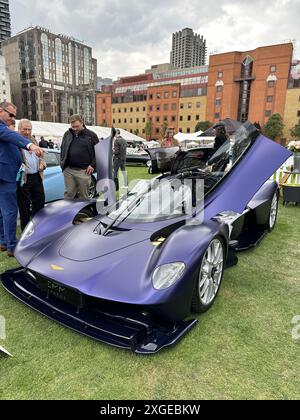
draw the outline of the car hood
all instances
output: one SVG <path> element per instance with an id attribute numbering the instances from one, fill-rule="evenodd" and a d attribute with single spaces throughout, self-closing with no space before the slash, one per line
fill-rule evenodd
<path id="1" fill-rule="evenodd" d="M 93 229 L 87 224 L 82 224 L 68 234 L 58 249 L 59 249 L 58 254 L 64 258 L 76 261 L 89 261 L 129 247 L 149 239 L 150 233 L 146 231 L 117 229 L 109 230 L 105 237 L 101 234 L 97 233 L 97 229 Z"/>

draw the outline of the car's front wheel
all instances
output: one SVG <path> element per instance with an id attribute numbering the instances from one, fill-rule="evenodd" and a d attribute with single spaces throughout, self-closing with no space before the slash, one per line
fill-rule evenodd
<path id="1" fill-rule="evenodd" d="M 279 203 L 278 197 L 279 195 L 277 191 L 276 191 L 273 196 L 270 208 L 268 223 L 268 225 L 267 227 L 269 232 L 273 230 L 276 224 L 278 211 L 278 201 Z"/>
<path id="2" fill-rule="evenodd" d="M 96 186 L 97 188 L 97 182 L 94 176 L 91 176 L 91 182 L 89 192 L 89 198 L 92 199 L 96 196 L 97 192 Z"/>
<path id="3" fill-rule="evenodd" d="M 222 280 L 225 262 L 225 250 L 224 243 L 220 236 L 216 236 L 209 244 L 202 258 L 200 267 L 197 273 L 197 277 L 192 299 L 192 304 L 191 308 L 192 312 L 201 313 L 207 311 L 212 305 L 218 293 L 220 286 Z"/>

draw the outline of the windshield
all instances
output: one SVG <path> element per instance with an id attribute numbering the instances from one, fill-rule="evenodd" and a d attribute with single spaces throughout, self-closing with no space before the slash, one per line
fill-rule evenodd
<path id="1" fill-rule="evenodd" d="M 241 128 L 216 151 L 204 160 L 202 153 L 197 162 L 195 150 L 184 152 L 177 163 L 176 174 L 163 176 L 157 179 L 150 181 L 143 180 L 138 183 L 125 198 L 121 199 L 117 204 L 117 208 L 110 212 L 108 216 L 115 221 L 121 222 L 127 219 L 132 222 L 151 222 L 173 218 L 186 215 L 192 215 L 195 210 L 203 200 L 208 193 L 218 185 L 227 174 L 235 167 L 254 141 L 258 134 L 257 129 L 249 123 L 245 123 Z"/>

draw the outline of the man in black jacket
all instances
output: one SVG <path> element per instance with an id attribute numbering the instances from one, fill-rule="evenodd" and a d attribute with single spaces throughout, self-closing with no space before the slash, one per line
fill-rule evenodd
<path id="1" fill-rule="evenodd" d="M 66 191 L 65 196 L 66 199 L 72 199 L 76 196 L 80 199 L 89 199 L 89 190 L 91 182 L 91 176 L 95 169 L 96 165 L 95 152 L 94 147 L 99 141 L 97 134 L 85 127 L 82 117 L 78 115 L 74 115 L 70 117 L 71 128 L 64 134 L 61 146 L 61 167 L 63 171 Z"/>

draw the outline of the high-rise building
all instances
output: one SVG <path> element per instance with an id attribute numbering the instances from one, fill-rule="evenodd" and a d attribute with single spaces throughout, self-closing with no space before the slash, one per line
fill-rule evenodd
<path id="1" fill-rule="evenodd" d="M 10 85 L 10 81 L 9 74 L 7 70 L 5 58 L 2 56 L 0 56 L 0 102 L 6 101 L 10 102 L 11 100 Z"/>
<path id="2" fill-rule="evenodd" d="M 181 68 L 187 68 L 204 65 L 206 64 L 206 40 L 201 36 L 193 32 L 193 30 L 189 28 L 186 28 L 181 31 L 172 34 L 172 50 L 170 56 L 170 62 L 174 67 Z"/>
<path id="3" fill-rule="evenodd" d="M 6 39 L 10 38 L 11 34 L 10 11 L 9 13 L 9 0 L 0 0 L 0 42 Z"/>
<path id="4" fill-rule="evenodd" d="M 95 121 L 95 96 L 97 77 L 97 61 L 92 58 L 92 49 L 81 42 L 61 34 L 57 35 L 52 33 L 48 30 L 40 27 L 31 27 L 6 40 L 1 43 L 2 54 L 6 59 L 6 63 L 10 76 L 12 101 L 17 105 L 18 118 L 28 118 L 35 121 L 61 122 L 66 123 L 69 116 L 76 113 L 83 115 L 86 124 L 93 125 Z"/>

